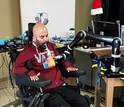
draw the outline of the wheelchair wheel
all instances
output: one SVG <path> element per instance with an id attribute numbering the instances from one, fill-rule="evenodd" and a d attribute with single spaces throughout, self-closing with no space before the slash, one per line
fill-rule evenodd
<path id="1" fill-rule="evenodd" d="M 94 107 L 92 103 L 91 99 L 88 95 L 84 95 L 84 97 L 86 100 L 89 106 L 90 107 Z"/>

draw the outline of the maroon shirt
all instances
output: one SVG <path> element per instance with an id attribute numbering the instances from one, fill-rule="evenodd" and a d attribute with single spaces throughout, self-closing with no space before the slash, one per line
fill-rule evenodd
<path id="1" fill-rule="evenodd" d="M 16 62 L 14 66 L 14 71 L 15 75 L 18 75 L 28 72 L 28 70 L 25 66 L 25 63 L 30 60 L 33 66 L 34 70 L 33 70 L 28 73 L 28 77 L 29 76 L 35 75 L 40 72 L 40 77 L 46 80 L 51 80 L 52 82 L 52 83 L 44 88 L 46 90 L 53 89 L 58 87 L 62 85 L 64 82 L 62 78 L 61 72 L 60 71 L 57 66 L 56 66 L 49 68 L 45 68 L 44 65 L 45 63 L 43 58 L 49 57 L 47 55 L 47 51 L 44 51 L 44 49 L 38 49 L 39 55 L 41 56 L 38 56 L 38 52 L 37 54 L 36 47 L 33 45 L 26 45 L 24 48 L 23 52 L 22 50 L 21 52 L 18 57 L 17 56 Z M 47 43 L 47 46 L 50 51 L 54 56 L 58 55 L 58 52 L 55 47 L 52 43 Z M 72 66 L 72 64 L 67 61 L 65 61 L 64 64 L 66 68 Z M 39 61 L 42 60 L 41 62 Z M 37 58 L 38 57 L 38 60 Z"/>

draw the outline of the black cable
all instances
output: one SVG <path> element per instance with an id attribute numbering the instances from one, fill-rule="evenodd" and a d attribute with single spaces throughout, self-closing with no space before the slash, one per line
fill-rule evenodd
<path id="1" fill-rule="evenodd" d="M 14 83 L 13 79 L 14 77 L 12 76 L 15 76 L 11 73 L 13 73 L 11 66 L 12 66 L 12 61 L 10 59 L 9 66 L 9 77 L 12 88 L 14 88 Z"/>

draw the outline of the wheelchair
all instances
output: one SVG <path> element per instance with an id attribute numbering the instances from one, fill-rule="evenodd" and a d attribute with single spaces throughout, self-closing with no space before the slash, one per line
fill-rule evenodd
<path id="1" fill-rule="evenodd" d="M 40 80 L 35 82 L 31 81 L 30 81 L 26 76 L 27 80 L 24 84 L 17 83 L 17 86 L 18 84 L 20 94 L 18 96 L 20 99 L 22 103 L 23 107 L 44 107 L 44 100 L 48 98 L 50 94 L 48 93 L 45 94 L 45 92 L 44 94 L 42 88 L 49 84 L 51 81 L 49 80 L 44 80 L 46 81 Z"/>
<path id="2" fill-rule="evenodd" d="M 38 81 L 34 82 L 29 79 L 31 78 L 25 77 L 27 75 L 22 75 L 21 79 L 21 83 L 17 80 L 19 79 L 15 77 L 17 76 L 13 76 L 13 75 L 13 73 L 11 77 L 10 78 L 11 82 L 12 80 L 12 76 L 14 77 L 15 82 L 19 89 L 19 93 L 18 96 L 22 103 L 23 107 L 45 107 L 45 103 L 44 103 L 46 99 L 48 99 L 51 93 L 44 93 L 42 89 L 49 84 L 50 84 L 51 81 L 49 80 L 42 80 L 42 79 Z M 62 63 L 58 63 L 58 66 L 64 78 L 69 77 L 76 77 L 76 78 L 82 75 L 85 75 L 85 72 L 84 71 L 74 72 L 67 72 L 65 68 Z M 14 64 L 15 60 L 18 55 L 20 53 L 15 50 L 17 49 L 13 50 L 9 53 L 10 55 L 11 60 L 11 64 L 9 65 Z M 85 96 L 86 100 L 89 105 L 89 107 L 90 107 L 91 102 L 89 97 L 87 96 Z M 26 66 L 29 67 L 26 69 L 32 69 L 31 66 L 31 65 L 30 61 L 28 61 Z M 73 89 L 80 94 L 80 90 L 78 86 L 77 88 L 76 85 Z M 10 69 L 10 76 L 12 72 Z M 24 80 L 26 81 L 23 81 Z"/>
<path id="3" fill-rule="evenodd" d="M 20 98 L 22 102 L 23 107 L 45 107 L 45 100 L 47 100 L 52 93 L 44 93 L 42 89 L 44 87 L 48 85 L 52 81 L 48 80 L 43 81 L 45 80 L 41 80 L 34 82 L 32 81 L 27 78 L 26 82 L 25 83 L 22 81 L 23 84 L 19 83 L 15 83 L 19 86 L 20 94 Z M 70 77 L 79 77 L 80 75 L 84 75 L 84 72 L 80 71 L 78 72 L 74 72 L 69 74 L 68 72 L 68 76 Z M 89 107 L 90 107 L 91 102 L 89 97 L 87 95 L 85 96 L 84 97 L 89 105 Z M 81 94 L 79 92 L 79 90 L 80 92 L 79 87 L 75 86 L 76 87 L 70 87 L 73 88 L 77 93 Z M 23 78 L 25 78 L 23 74 L 23 77 L 20 77 L 24 80 Z"/>
<path id="4" fill-rule="evenodd" d="M 21 105 L 24 107 L 45 107 L 45 100 L 47 100 L 51 94 L 52 93 L 44 93 L 42 89 L 44 87 L 48 85 L 52 81 L 48 80 L 44 80 L 40 79 L 40 80 L 35 82 L 30 80 L 30 78 L 25 75 L 22 75 L 21 80 L 21 84 L 19 81 L 18 83 L 18 78 L 15 77 L 17 76 L 14 76 L 13 72 L 11 67 L 14 63 L 17 56 L 16 54 L 12 54 L 16 52 L 17 51 L 13 51 L 9 53 L 10 55 L 11 60 L 10 65 L 10 70 L 9 75 L 10 73 L 10 79 L 12 82 L 11 82 L 13 87 L 14 87 L 13 85 L 13 80 L 11 79 L 14 79 L 15 83 L 18 87 L 19 89 L 19 93 L 17 93 L 17 95 L 19 98 L 21 102 Z M 71 72 L 67 72 L 63 64 L 59 62 L 57 66 L 58 66 L 62 74 L 63 78 L 72 77 L 77 78 L 83 75 L 85 75 L 85 72 L 81 70 L 82 71 Z M 80 88 L 77 84 L 77 86 L 69 86 L 75 90 L 73 91 L 75 91 L 80 94 Z M 89 96 L 88 97 L 87 95 L 83 97 L 87 99 L 86 100 L 89 105 L 89 107 L 90 107 L 91 102 Z M 28 61 L 26 67 L 27 65 L 27 69 L 32 69 L 31 66 L 31 65 L 30 61 Z"/>

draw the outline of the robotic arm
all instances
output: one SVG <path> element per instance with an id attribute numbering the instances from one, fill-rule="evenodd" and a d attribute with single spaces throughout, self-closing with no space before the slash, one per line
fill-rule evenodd
<path id="1" fill-rule="evenodd" d="M 71 53 L 72 50 L 75 45 L 84 38 L 85 38 L 86 34 L 85 31 L 81 31 L 79 32 L 78 32 L 76 36 L 72 42 L 68 45 L 66 47 L 65 52 L 64 50 L 63 54 L 56 56 L 54 58 L 56 62 L 60 61 L 67 58 Z"/>
<path id="2" fill-rule="evenodd" d="M 102 42 L 109 44 L 112 46 L 112 55 L 111 53 L 112 60 L 112 64 L 110 70 L 111 68 L 112 73 L 118 73 L 119 72 L 120 60 L 121 55 L 120 50 L 121 42 L 122 42 L 120 38 L 118 37 L 112 38 L 107 36 L 95 35 L 97 34 L 93 35 L 95 34 L 85 33 L 88 35 L 86 37 L 87 39 L 91 39 Z"/>
<path id="3" fill-rule="evenodd" d="M 112 46 L 112 53 L 111 57 L 113 58 L 113 63 L 112 61 L 111 69 L 112 73 L 118 73 L 119 71 L 118 67 L 119 68 L 121 54 L 120 56 L 120 50 L 121 42 L 122 42 L 120 38 L 118 37 L 112 38 L 107 36 L 103 36 L 94 34 L 84 31 L 79 31 L 73 41 L 68 45 L 67 46 L 64 52 L 62 52 L 64 53 L 55 57 L 55 60 L 58 61 L 65 59 L 70 55 L 70 52 L 75 45 L 81 40 L 86 39 L 84 38 L 97 41 L 102 42 L 103 42 Z"/>

